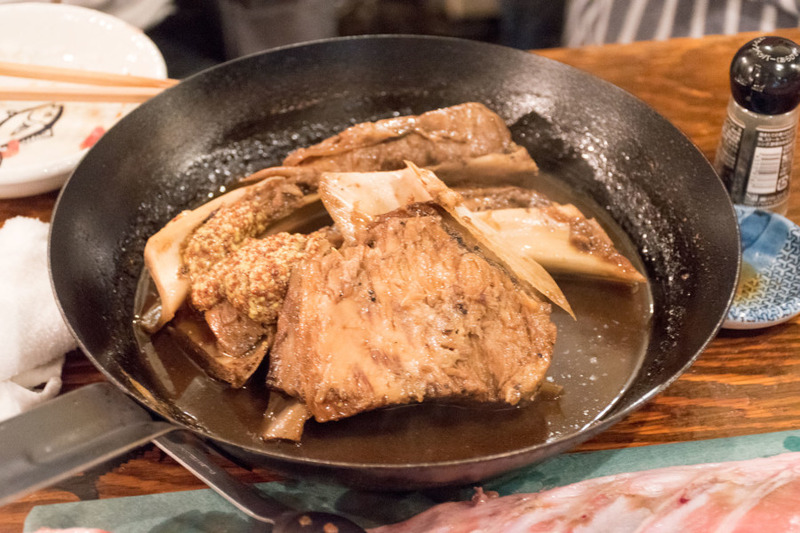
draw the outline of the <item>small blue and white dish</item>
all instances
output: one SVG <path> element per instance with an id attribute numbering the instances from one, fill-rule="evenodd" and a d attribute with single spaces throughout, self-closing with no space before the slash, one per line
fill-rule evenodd
<path id="1" fill-rule="evenodd" d="M 741 232 L 743 256 L 740 278 L 733 304 L 729 310 L 723 327 L 729 329 L 753 329 L 767 327 L 787 321 L 800 313 L 800 227 L 780 215 L 755 208 L 736 205 L 735 208 Z"/>

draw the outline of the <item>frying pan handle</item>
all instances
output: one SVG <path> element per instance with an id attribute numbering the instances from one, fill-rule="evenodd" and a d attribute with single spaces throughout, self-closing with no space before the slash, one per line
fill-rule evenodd
<path id="1" fill-rule="evenodd" d="M 154 420 L 148 412 L 109 383 L 99 383 L 84 387 L 49 401 L 29 411 L 0 423 L 0 505 L 12 502 L 25 494 L 52 484 L 142 445 L 154 438 L 176 429 L 174 425 Z"/>

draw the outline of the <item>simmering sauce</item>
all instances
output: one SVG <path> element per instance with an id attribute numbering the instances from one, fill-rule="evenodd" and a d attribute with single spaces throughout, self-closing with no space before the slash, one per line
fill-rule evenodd
<path id="1" fill-rule="evenodd" d="M 636 375 L 645 354 L 651 330 L 652 301 L 648 284 L 633 287 L 589 280 L 559 279 L 559 284 L 576 314 L 576 321 L 554 306 L 553 319 L 559 331 L 547 380 L 563 388 L 556 398 L 541 396 L 531 404 L 515 408 L 479 407 L 427 404 L 387 408 L 328 423 L 307 422 L 301 443 L 265 442 L 259 438 L 269 394 L 264 384 L 265 372 L 262 367 L 244 388 L 236 390 L 207 376 L 173 338 L 163 331 L 151 336 L 136 327 L 142 361 L 157 389 L 150 392 L 175 406 L 177 418 L 221 440 L 250 449 L 290 457 L 363 464 L 399 464 L 449 461 L 509 452 L 567 437 L 593 423 L 612 407 Z M 643 273 L 642 265 L 630 240 L 598 205 L 565 189 L 556 178 L 541 174 L 531 178 L 531 186 L 558 202 L 575 204 L 585 214 L 598 220 L 621 251 Z M 142 273 L 137 298 L 137 317 L 152 304 L 156 294 L 148 275 Z M 323 211 L 297 231 L 309 231 L 330 222 Z"/>

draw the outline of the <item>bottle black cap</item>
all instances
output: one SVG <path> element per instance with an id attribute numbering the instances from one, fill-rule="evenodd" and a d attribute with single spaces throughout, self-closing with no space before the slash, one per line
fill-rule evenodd
<path id="1" fill-rule="evenodd" d="M 732 94 L 736 102 L 743 107 L 755 113 L 772 115 L 785 113 L 794 109 L 800 102 L 800 46 L 790 40 L 781 37 L 767 36 L 754 39 L 742 47 L 733 58 L 730 69 L 730 78 Z"/>

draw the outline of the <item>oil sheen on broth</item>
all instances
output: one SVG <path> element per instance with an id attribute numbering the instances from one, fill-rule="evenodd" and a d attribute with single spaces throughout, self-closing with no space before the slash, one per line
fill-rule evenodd
<path id="1" fill-rule="evenodd" d="M 161 332 L 151 337 L 136 327 L 142 361 L 151 374 L 151 394 L 175 406 L 174 418 L 205 433 L 241 447 L 292 457 L 366 464 L 400 464 L 457 460 L 508 452 L 570 436 L 595 421 L 613 406 L 633 379 L 641 365 L 650 336 L 652 307 L 649 285 L 634 287 L 586 280 L 557 279 L 577 316 L 576 321 L 555 307 L 552 317 L 559 331 L 547 380 L 564 388 L 557 398 L 540 397 L 529 405 L 514 408 L 474 407 L 428 404 L 395 407 L 369 412 L 336 422 L 325 423 L 307 422 L 301 444 L 262 441 L 259 436 L 269 393 L 264 384 L 264 368 L 255 374 L 244 388 L 236 390 L 207 376 L 168 334 Z M 554 177 L 538 174 L 535 188 L 557 202 L 575 204 L 584 214 L 599 220 L 620 251 L 643 273 L 642 264 L 629 238 L 595 202 L 571 193 Z M 151 304 L 156 294 L 148 276 L 142 275 L 137 296 L 137 315 Z M 323 211 L 297 231 L 309 231 L 331 222 Z"/>

